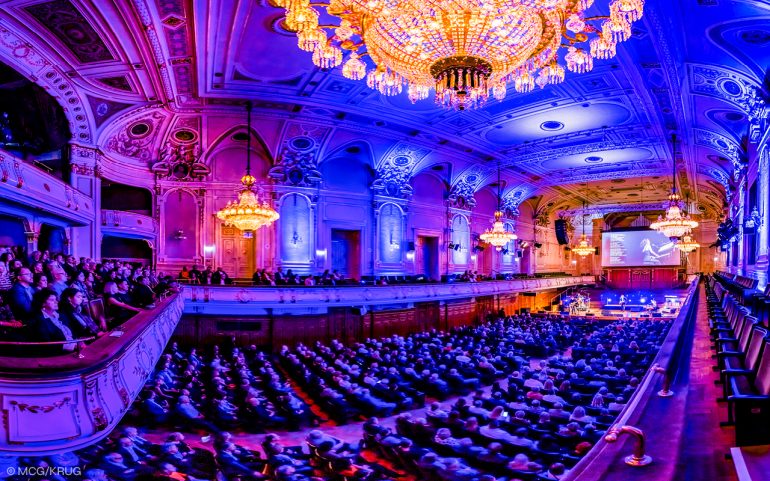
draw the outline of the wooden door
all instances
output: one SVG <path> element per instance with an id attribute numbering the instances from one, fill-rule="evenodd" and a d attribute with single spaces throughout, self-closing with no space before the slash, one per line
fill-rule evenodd
<path id="1" fill-rule="evenodd" d="M 222 246 L 219 264 L 231 278 L 251 278 L 255 269 L 255 245 L 254 236 L 249 237 L 245 237 L 240 230 L 230 227 L 221 226 L 220 245 Z"/>

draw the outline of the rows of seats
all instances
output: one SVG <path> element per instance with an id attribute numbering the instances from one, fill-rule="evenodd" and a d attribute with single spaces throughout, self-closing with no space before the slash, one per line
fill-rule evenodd
<path id="1" fill-rule="evenodd" d="M 740 300 L 741 296 L 737 295 L 733 284 L 727 283 L 724 275 L 706 278 L 707 305 L 712 339 L 717 361 L 715 368 L 720 372 L 720 381 L 723 387 L 723 401 L 727 401 L 728 411 L 728 418 L 724 425 L 735 425 L 736 433 L 736 445 L 743 446 L 770 443 L 770 350 L 766 348 L 769 340 L 766 318 L 757 317 L 758 312 L 754 311 Z M 756 302 L 751 306 L 759 306 Z"/>
<path id="2" fill-rule="evenodd" d="M 431 405 L 422 419 L 406 413 L 396 417 L 396 433 L 369 421 L 364 426 L 363 442 L 396 465 L 411 472 L 420 480 L 443 481 L 457 478 L 459 471 L 461 479 L 480 479 L 486 475 L 493 479 L 543 480 L 560 478 L 599 440 L 638 385 L 638 378 L 631 374 L 642 375 L 649 366 L 624 360 L 621 353 L 635 350 L 629 344 L 649 342 L 651 347 L 659 347 L 670 326 L 670 321 L 617 321 L 596 330 L 589 336 L 594 344 L 594 350 L 585 349 L 579 357 L 557 357 L 540 361 L 536 367 L 526 366 L 508 376 L 506 386 L 495 382 L 490 393 L 478 392 L 469 398 L 461 398 L 451 406 Z"/>
<path id="3" fill-rule="evenodd" d="M 447 333 L 429 332 L 414 334 L 406 337 L 396 336 L 346 346 L 336 341 L 328 346 L 318 343 L 311 347 L 300 344 L 293 349 L 284 346 L 280 352 L 281 364 L 307 394 L 338 422 L 342 423 L 360 416 L 385 416 L 423 406 L 426 395 L 441 400 L 449 396 L 466 394 L 481 385 L 488 385 L 519 368 L 526 357 L 544 357 L 569 346 L 582 334 L 586 324 L 572 324 L 563 319 L 544 320 L 527 316 L 514 316 L 495 320 L 480 326 L 459 328 Z"/>

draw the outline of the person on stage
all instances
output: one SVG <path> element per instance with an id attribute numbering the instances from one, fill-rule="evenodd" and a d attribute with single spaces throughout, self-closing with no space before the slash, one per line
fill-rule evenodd
<path id="1" fill-rule="evenodd" d="M 619 302 L 622 311 L 626 310 L 625 309 L 625 306 L 627 302 L 626 296 L 622 294 L 620 297 Z"/>

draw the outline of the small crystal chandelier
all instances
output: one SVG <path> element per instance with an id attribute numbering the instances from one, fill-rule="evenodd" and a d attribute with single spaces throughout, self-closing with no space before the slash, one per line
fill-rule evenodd
<path id="1" fill-rule="evenodd" d="M 217 217 L 227 225 L 232 226 L 248 234 L 264 226 L 270 225 L 278 219 L 279 215 L 267 201 L 260 202 L 258 194 L 254 191 L 255 178 L 250 174 L 251 140 L 251 118 L 252 104 L 249 100 L 247 104 L 248 121 L 247 126 L 247 161 L 246 174 L 240 179 L 244 187 L 239 193 L 237 200 L 229 201 L 227 205 L 217 213 Z"/>
<path id="2" fill-rule="evenodd" d="M 658 220 L 650 225 L 650 228 L 657 231 L 674 240 L 683 236 L 691 232 L 694 228 L 698 226 L 698 222 L 691 219 L 689 215 L 683 211 L 681 204 L 681 196 L 677 193 L 676 186 L 676 134 L 672 134 L 673 153 L 672 186 L 672 191 L 668 198 L 665 215 L 659 216 Z"/>
<path id="3" fill-rule="evenodd" d="M 579 75 L 593 70 L 595 60 L 615 57 L 618 43 L 628 40 L 632 33 L 632 24 L 643 16 L 644 0 L 603 0 L 609 8 L 609 16 L 590 16 L 586 11 L 595 0 L 428 0 L 270 0 L 273 5 L 286 9 L 284 27 L 297 33 L 298 48 L 312 53 L 312 61 L 318 68 L 327 69 L 342 66 L 342 75 L 353 80 L 366 79 L 368 86 L 386 96 L 397 95 L 406 89 L 412 102 L 427 98 L 430 91 L 435 90 L 435 100 L 441 107 L 462 110 L 481 107 L 490 97 L 500 100 L 505 98 L 508 84 L 512 84 L 517 92 L 529 92 L 537 85 L 542 87 L 564 81 L 564 68 Z M 335 23 L 325 24 L 326 19 L 332 19 Z"/>
<path id="4" fill-rule="evenodd" d="M 498 162 L 498 178 L 497 183 L 498 191 L 497 195 L 498 201 L 497 209 L 494 214 L 494 222 L 492 228 L 487 230 L 482 234 L 479 237 L 482 241 L 495 247 L 497 251 L 501 251 L 509 242 L 518 238 L 518 236 L 514 233 L 506 230 L 505 226 L 502 220 L 503 214 L 501 210 L 501 188 L 500 165 Z"/>
<path id="5" fill-rule="evenodd" d="M 685 253 L 689 253 L 695 250 L 700 247 L 700 244 L 695 241 L 689 234 L 685 234 L 678 242 L 677 240 L 676 246 L 679 250 Z"/>
<path id="6" fill-rule="evenodd" d="M 585 233 L 585 219 L 586 215 L 585 210 L 585 201 L 583 207 L 582 220 L 581 218 L 582 226 L 582 234 L 578 244 L 574 247 L 572 249 L 573 252 L 581 257 L 584 257 L 589 255 L 595 253 L 595 248 L 588 242 L 587 237 Z"/>

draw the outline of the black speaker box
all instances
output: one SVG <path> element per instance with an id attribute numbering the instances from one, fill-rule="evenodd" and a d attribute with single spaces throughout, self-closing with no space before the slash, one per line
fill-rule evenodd
<path id="1" fill-rule="evenodd" d="M 567 230 L 567 222 L 563 219 L 557 219 L 555 222 L 555 232 L 557 240 L 559 245 L 569 245 L 569 238 Z"/>
<path id="2" fill-rule="evenodd" d="M 414 251 L 415 249 L 415 242 L 411 241 L 412 242 L 408 242 L 407 249 L 409 251 Z"/>

